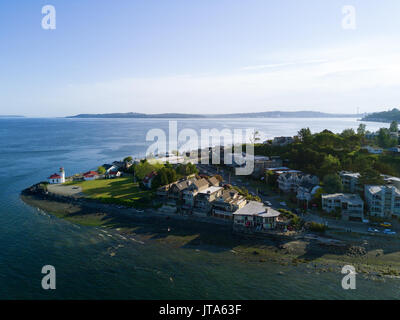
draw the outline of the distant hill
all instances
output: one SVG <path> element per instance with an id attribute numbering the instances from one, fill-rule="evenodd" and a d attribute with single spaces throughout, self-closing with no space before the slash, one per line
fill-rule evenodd
<path id="1" fill-rule="evenodd" d="M 399 121 L 400 123 L 400 110 L 396 108 L 395 108 L 390 111 L 378 112 L 366 115 L 366 116 L 361 119 L 364 121 L 371 121 L 386 122 Z"/>
<path id="2" fill-rule="evenodd" d="M 151 114 L 128 112 L 130 113 L 118 113 L 96 114 L 80 114 L 66 118 L 257 118 L 261 117 L 270 118 L 280 118 L 278 117 L 287 118 L 335 118 L 339 117 L 344 118 L 353 118 L 360 117 L 360 115 L 352 114 L 334 114 L 311 111 L 296 111 L 292 112 L 280 111 L 268 111 L 270 112 L 247 113 L 221 114 L 193 114 L 173 113 Z"/>
<path id="3" fill-rule="evenodd" d="M 24 116 L 18 115 L 0 115 L 0 118 L 24 118 Z"/>

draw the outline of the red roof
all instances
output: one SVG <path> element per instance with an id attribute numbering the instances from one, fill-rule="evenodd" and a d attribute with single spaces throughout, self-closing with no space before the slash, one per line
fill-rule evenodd
<path id="1" fill-rule="evenodd" d="M 118 171 L 111 171 L 107 174 L 112 175 L 117 175 L 118 173 Z"/>
<path id="2" fill-rule="evenodd" d="M 85 177 L 91 177 L 99 175 L 98 172 L 93 171 L 89 171 L 85 173 L 82 175 Z"/>
<path id="3" fill-rule="evenodd" d="M 49 179 L 61 179 L 61 176 L 55 173 L 48 178 Z"/>

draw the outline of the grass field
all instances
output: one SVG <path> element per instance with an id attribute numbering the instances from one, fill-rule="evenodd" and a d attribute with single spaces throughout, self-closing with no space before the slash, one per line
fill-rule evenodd
<path id="1" fill-rule="evenodd" d="M 125 178 L 109 179 L 100 179 L 89 181 L 78 182 L 73 184 L 81 187 L 83 192 L 88 198 L 101 200 L 102 202 L 119 204 L 137 207 L 145 207 L 150 205 L 154 193 L 150 190 L 142 190 L 139 186 L 139 184 L 132 181 L 132 177 L 123 177 Z"/>

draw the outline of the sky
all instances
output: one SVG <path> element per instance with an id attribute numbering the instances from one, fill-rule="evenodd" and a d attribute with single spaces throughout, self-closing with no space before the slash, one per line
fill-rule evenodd
<path id="1" fill-rule="evenodd" d="M 311 110 L 333 113 L 349 113 L 383 111 L 400 105 L 400 1 L 396 0 L 239 0 L 74 0 L 0 0 L 0 115 L 11 114 L 39 117 L 57 117 L 86 113 L 134 112 L 153 113 L 177 112 L 184 113 L 220 113 Z M 56 29 L 46 30 L 42 28 L 42 8 L 46 5 L 53 5 L 56 11 Z M 342 10 L 346 4 L 355 7 L 355 29 L 342 28 L 345 15 Z"/>

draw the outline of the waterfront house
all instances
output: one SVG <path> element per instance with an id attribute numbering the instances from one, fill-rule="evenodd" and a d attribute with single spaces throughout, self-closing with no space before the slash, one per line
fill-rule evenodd
<path id="1" fill-rule="evenodd" d="M 201 215 L 208 215 L 211 211 L 212 207 L 212 203 L 223 193 L 223 187 L 215 186 L 211 186 L 203 190 L 199 191 L 195 198 L 195 205 L 193 211 L 194 214 Z"/>
<path id="2" fill-rule="evenodd" d="M 59 173 L 60 174 L 55 173 L 48 177 L 48 182 L 51 184 L 58 184 L 65 183 L 65 173 L 64 168 L 60 168 Z"/>
<path id="3" fill-rule="evenodd" d="M 246 205 L 247 201 L 244 196 L 240 195 L 237 190 L 231 189 L 225 189 L 215 200 L 212 204 L 211 215 L 217 218 L 228 219 L 233 219 L 233 213 Z"/>
<path id="4" fill-rule="evenodd" d="M 191 178 L 186 178 L 182 179 L 175 183 L 173 183 L 173 184 L 169 191 L 169 198 L 172 200 L 179 201 L 182 199 L 183 191 L 196 181 L 196 178 L 194 177 L 189 177 Z"/>
<path id="5" fill-rule="evenodd" d="M 256 231 L 260 232 L 275 229 L 277 224 L 277 220 L 280 214 L 279 212 L 271 208 L 264 205 L 263 203 L 254 201 L 249 201 L 245 206 L 233 213 L 234 219 L 234 231 Z"/>
<path id="6" fill-rule="evenodd" d="M 369 214 L 375 216 L 386 218 L 396 217 L 400 216 L 400 192 L 398 188 L 394 185 L 370 185 L 365 187 L 365 198 Z"/>
<path id="7" fill-rule="evenodd" d="M 199 192 L 206 190 L 209 186 L 209 184 L 207 180 L 203 178 L 196 180 L 191 184 L 184 190 L 182 192 L 183 205 L 182 209 L 187 209 L 189 210 L 194 207 L 194 202 L 195 198 Z"/>
<path id="8" fill-rule="evenodd" d="M 93 171 L 88 171 L 83 174 L 83 178 L 85 181 L 89 181 L 97 179 L 100 177 L 98 173 L 99 172 Z"/>
<path id="9" fill-rule="evenodd" d="M 324 194 L 321 196 L 322 200 L 322 209 L 327 212 L 332 212 L 337 211 L 341 213 L 343 219 L 347 220 L 362 221 L 364 217 L 364 203 L 360 196 L 356 194 L 351 194 L 337 193 L 335 194 Z"/>

